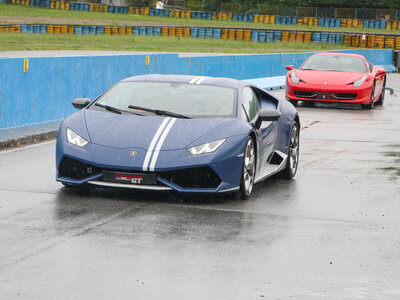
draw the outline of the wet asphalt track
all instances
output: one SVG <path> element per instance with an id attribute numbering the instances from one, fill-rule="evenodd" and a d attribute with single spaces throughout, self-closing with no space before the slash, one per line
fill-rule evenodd
<path id="1" fill-rule="evenodd" d="M 334 106 L 298 107 L 302 123 L 300 168 L 294 181 L 274 180 L 257 186 L 251 198 L 246 202 L 223 198 L 208 198 L 197 196 L 182 200 L 169 193 L 144 193 L 98 189 L 87 193 L 64 188 L 54 180 L 55 174 L 54 141 L 0 153 L 0 299 L 284 299 L 345 298 L 400 299 L 400 74 L 389 74 L 388 85 L 396 90 L 394 95 L 387 94 L 385 105 L 368 112 L 349 106 Z M 280 96 L 284 91 L 274 91 Z"/>

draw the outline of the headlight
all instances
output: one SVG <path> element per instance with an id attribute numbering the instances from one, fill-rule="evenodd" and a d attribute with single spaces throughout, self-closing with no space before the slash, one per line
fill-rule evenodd
<path id="1" fill-rule="evenodd" d="M 216 151 L 226 140 L 227 139 L 221 139 L 219 140 L 207 143 L 197 146 L 192 147 L 187 149 L 191 154 L 195 155 L 209 153 Z"/>
<path id="2" fill-rule="evenodd" d="M 67 141 L 70 143 L 79 147 L 81 147 L 85 146 L 88 142 L 73 131 L 71 129 L 67 128 Z"/>
<path id="3" fill-rule="evenodd" d="M 300 80 L 295 74 L 294 70 L 291 74 L 291 77 L 294 84 L 298 84 Z"/>
<path id="4" fill-rule="evenodd" d="M 361 79 L 355 82 L 354 83 L 354 87 L 358 87 L 362 85 L 365 81 L 367 79 L 367 75 L 364 75 Z"/>

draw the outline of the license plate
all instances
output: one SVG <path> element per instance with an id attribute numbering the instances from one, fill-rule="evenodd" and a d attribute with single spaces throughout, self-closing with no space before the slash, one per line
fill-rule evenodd
<path id="1" fill-rule="evenodd" d="M 155 174 L 146 174 L 134 173 L 118 172 L 114 172 L 104 171 L 103 174 L 103 180 L 107 182 L 113 182 L 129 184 L 142 185 L 153 185 L 157 184 L 157 179 Z"/>

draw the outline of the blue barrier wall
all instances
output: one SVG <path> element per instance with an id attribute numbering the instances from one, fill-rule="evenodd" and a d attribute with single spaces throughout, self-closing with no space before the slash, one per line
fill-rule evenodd
<path id="1" fill-rule="evenodd" d="M 29 68 L 27 72 L 23 72 L 24 58 L 0 58 L 0 128 L 6 128 L 46 122 L 61 119 L 75 111 L 70 102 L 77 97 L 95 98 L 112 85 L 122 79 L 133 75 L 152 74 L 187 74 L 226 77 L 241 79 L 286 75 L 285 65 L 293 65 L 297 67 L 313 53 L 289 54 L 239 55 L 188 57 L 179 58 L 177 54 L 150 54 L 150 63 L 146 66 L 146 55 L 83 56 L 73 57 L 43 57 L 29 58 Z M 344 51 L 365 55 L 374 65 L 384 65 L 388 71 L 393 71 L 392 58 L 392 50 L 374 50 L 363 49 Z"/>

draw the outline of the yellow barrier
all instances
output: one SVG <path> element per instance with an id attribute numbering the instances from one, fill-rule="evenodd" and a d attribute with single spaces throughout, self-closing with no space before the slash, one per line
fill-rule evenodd
<path id="1" fill-rule="evenodd" d="M 175 36 L 176 34 L 176 28 L 174 27 L 169 27 L 168 30 L 168 36 Z"/>
<path id="2" fill-rule="evenodd" d="M 126 28 L 122 26 L 118 27 L 117 26 L 118 32 L 118 34 L 121 35 L 125 35 L 126 33 Z"/>
<path id="3" fill-rule="evenodd" d="M 344 44 L 349 47 L 351 46 L 351 43 L 352 39 L 351 35 L 345 34 L 344 37 Z"/>
<path id="4" fill-rule="evenodd" d="M 304 39 L 304 33 L 302 32 L 297 32 L 296 37 L 296 42 L 300 42 L 303 43 Z"/>
<path id="5" fill-rule="evenodd" d="M 395 39 L 395 43 L 394 46 L 396 50 L 400 50 L 400 37 L 396 37 Z"/>
<path id="6" fill-rule="evenodd" d="M 188 37 L 189 37 L 191 32 L 190 31 L 190 27 L 185 27 L 183 30 L 183 36 Z"/>
<path id="7" fill-rule="evenodd" d="M 304 42 L 306 43 L 310 43 L 312 39 L 312 33 L 310 32 L 305 32 L 304 35 Z"/>
<path id="8" fill-rule="evenodd" d="M 244 40 L 249 41 L 251 40 L 251 32 L 253 31 L 249 30 L 244 30 Z"/>
<path id="9" fill-rule="evenodd" d="M 111 29 L 111 34 L 113 35 L 117 35 L 118 33 L 118 27 L 116 26 L 112 26 Z"/>
<path id="10" fill-rule="evenodd" d="M 236 31 L 235 29 L 228 29 L 228 38 L 229 40 L 233 40 L 235 39 L 235 35 Z"/>
<path id="11" fill-rule="evenodd" d="M 354 47 L 359 47 L 360 43 L 360 36 L 358 35 L 353 35 L 351 39 L 351 46 Z"/>
<path id="12" fill-rule="evenodd" d="M 223 40 L 227 40 L 228 38 L 228 29 L 221 29 L 221 39 Z"/>
<path id="13" fill-rule="evenodd" d="M 296 32 L 290 32 L 289 35 L 289 41 L 292 42 L 296 41 Z"/>
<path id="14" fill-rule="evenodd" d="M 59 25 L 54 25 L 54 33 L 57 34 L 61 34 L 61 26 Z"/>
<path id="15" fill-rule="evenodd" d="M 111 27 L 107 26 L 105 26 L 104 29 L 105 34 L 107 35 L 111 35 Z"/>
<path id="16" fill-rule="evenodd" d="M 243 40 L 243 30 L 239 29 L 236 30 L 236 34 L 235 36 L 236 40 Z"/>
<path id="17" fill-rule="evenodd" d="M 375 35 L 368 35 L 367 38 L 367 48 L 375 48 Z"/>
<path id="18" fill-rule="evenodd" d="M 183 36 L 183 28 L 179 27 L 177 27 L 176 30 L 176 36 Z"/>
<path id="19" fill-rule="evenodd" d="M 273 15 L 269 17 L 269 24 L 275 24 L 275 19 L 276 19 L 275 15 Z"/>
<path id="20" fill-rule="evenodd" d="M 375 36 L 375 48 L 382 49 L 384 48 L 384 43 L 385 37 L 383 36 Z"/>
<path id="21" fill-rule="evenodd" d="M 168 36 L 168 27 L 161 27 L 161 35 L 164 36 Z"/>
<path id="22" fill-rule="evenodd" d="M 367 48 L 367 36 L 363 34 L 360 38 L 359 47 L 362 48 Z"/>
<path id="23" fill-rule="evenodd" d="M 66 25 L 61 25 L 60 32 L 62 34 L 67 34 L 68 32 L 68 26 Z"/>
<path id="24" fill-rule="evenodd" d="M 75 29 L 74 26 L 68 26 L 68 34 L 74 34 Z"/>
<path id="25" fill-rule="evenodd" d="M 387 37 L 389 36 L 385 37 L 385 44 L 384 42 L 385 48 L 393 49 L 395 45 L 395 38 L 393 37 Z"/>
<path id="26" fill-rule="evenodd" d="M 281 37 L 281 42 L 284 42 L 285 43 L 289 41 L 289 32 L 283 31 Z"/>

